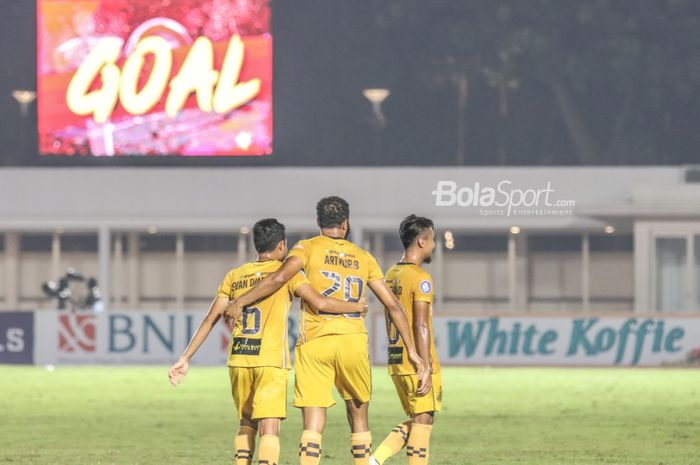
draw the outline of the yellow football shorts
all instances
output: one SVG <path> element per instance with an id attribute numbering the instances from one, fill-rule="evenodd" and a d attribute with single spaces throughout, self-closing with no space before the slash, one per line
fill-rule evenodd
<path id="1" fill-rule="evenodd" d="M 229 367 L 229 375 L 231 382 L 232 393 L 240 419 L 244 417 L 250 419 L 275 418 L 286 418 L 287 383 L 288 369 L 273 367 Z"/>
<path id="2" fill-rule="evenodd" d="M 357 334 L 329 335 L 316 338 L 297 346 L 295 350 L 295 394 L 293 406 L 298 407 L 332 407 L 335 403 L 332 394 L 332 388 L 334 384 L 343 400 L 354 400 L 364 403 L 369 401 L 371 396 L 371 375 L 368 348 L 368 334 L 358 333 Z"/>
<path id="3" fill-rule="evenodd" d="M 418 386 L 418 379 L 416 375 L 391 375 L 406 415 L 411 416 L 422 413 L 431 412 L 439 412 L 441 408 L 442 398 L 442 394 L 441 373 L 432 373 L 432 388 L 426 395 L 419 397 L 416 394 Z"/>

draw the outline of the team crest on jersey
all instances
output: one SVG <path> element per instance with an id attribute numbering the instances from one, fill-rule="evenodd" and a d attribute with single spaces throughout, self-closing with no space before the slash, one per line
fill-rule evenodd
<path id="1" fill-rule="evenodd" d="M 420 290 L 424 293 L 429 293 L 431 290 L 432 289 L 430 281 L 426 280 L 422 280 L 420 284 Z"/>

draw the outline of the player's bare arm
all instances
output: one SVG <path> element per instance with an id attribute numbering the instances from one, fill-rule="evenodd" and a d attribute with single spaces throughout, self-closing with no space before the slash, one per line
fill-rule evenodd
<path id="1" fill-rule="evenodd" d="M 366 314 L 367 310 L 367 302 L 363 296 L 358 302 L 349 302 L 342 300 L 323 296 L 319 293 L 309 284 L 302 284 L 296 291 L 296 295 L 301 298 L 317 310 L 328 313 L 341 314 Z"/>
<path id="2" fill-rule="evenodd" d="M 430 350 L 431 342 L 431 337 L 429 324 L 430 312 L 430 303 L 422 301 L 414 301 L 413 306 L 413 336 L 418 354 L 421 357 L 425 364 L 423 376 L 420 380 L 420 386 L 417 392 L 417 396 L 422 396 L 428 393 L 432 384 L 432 363 Z"/>
<path id="3" fill-rule="evenodd" d="M 225 314 L 233 323 L 237 320 L 241 313 L 243 308 L 256 302 L 272 294 L 278 290 L 283 286 L 302 269 L 302 263 L 300 259 L 296 257 L 289 257 L 277 271 L 268 275 L 264 278 L 254 287 L 244 294 L 230 302 L 225 310 Z"/>
<path id="4" fill-rule="evenodd" d="M 392 292 L 383 279 L 377 279 L 368 283 L 369 287 L 385 307 L 387 309 L 389 317 L 396 328 L 405 345 L 409 359 L 415 367 L 419 379 L 422 379 L 426 363 L 417 353 L 411 335 L 410 326 L 406 317 L 405 312 L 401 304 Z"/>
<path id="5" fill-rule="evenodd" d="M 190 360 L 208 336 L 212 329 L 217 323 L 223 314 L 229 302 L 228 298 L 224 297 L 216 297 L 212 303 L 206 315 L 200 324 L 185 350 L 178 361 L 169 369 L 169 381 L 174 386 L 180 383 L 187 374 Z"/>

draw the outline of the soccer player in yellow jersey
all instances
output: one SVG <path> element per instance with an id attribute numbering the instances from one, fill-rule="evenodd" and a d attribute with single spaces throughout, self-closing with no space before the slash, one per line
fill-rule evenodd
<path id="1" fill-rule="evenodd" d="M 416 346 L 419 354 L 423 360 L 430 361 L 426 371 L 432 372 L 431 387 L 427 393 L 418 392 L 418 380 L 415 370 L 405 355 L 408 339 L 398 333 L 388 317 L 386 322 L 389 341 L 388 354 L 388 367 L 405 412 L 410 419 L 394 427 L 392 431 L 375 451 L 370 461 L 372 465 L 380 464 L 406 446 L 409 465 L 427 465 L 429 457 L 429 441 L 435 413 L 440 411 L 442 396 L 440 368 L 433 337 L 432 320 L 432 308 L 434 289 L 431 275 L 420 266 L 424 263 L 429 263 L 435 246 L 433 222 L 427 218 L 410 215 L 400 224 L 399 235 L 405 250 L 402 260 L 387 271 L 385 280 L 405 308 L 413 330 L 410 339 Z"/>
<path id="2" fill-rule="evenodd" d="M 240 428 L 235 439 L 236 465 L 251 465 L 254 451 L 256 431 L 260 433 L 260 449 L 258 459 L 260 465 L 275 465 L 279 463 L 279 435 L 280 423 L 286 416 L 287 373 L 290 365 L 287 332 L 287 319 L 292 296 L 296 295 L 332 314 L 365 312 L 364 301 L 348 302 L 322 296 L 316 292 L 302 273 L 296 273 L 286 285 L 268 297 L 242 309 L 242 318 L 235 323 L 229 348 L 228 366 L 233 396 L 240 419 Z M 253 229 L 254 244 L 259 255 L 256 262 L 247 263 L 229 272 L 219 287 L 216 298 L 179 361 L 172 366 L 169 372 L 170 383 L 177 385 L 187 373 L 190 359 L 201 345 L 220 318 L 230 301 L 244 293 L 266 276 L 278 269 L 287 253 L 287 247 L 284 226 L 275 219 L 265 219 L 256 223 Z"/>
<path id="3" fill-rule="evenodd" d="M 332 389 L 335 385 L 346 404 L 347 415 L 351 430 L 351 451 L 355 465 L 368 465 L 371 451 L 371 436 L 369 431 L 367 414 L 371 391 L 371 379 L 366 328 L 361 314 L 334 315 L 316 307 L 314 303 L 304 299 L 299 323 L 300 331 L 295 354 L 295 389 L 294 406 L 302 409 L 304 428 L 301 439 L 299 456 L 301 465 L 316 465 L 320 462 L 322 437 L 326 419 L 326 409 L 334 404 Z M 367 252 L 346 239 L 349 231 L 349 204 L 339 197 L 325 197 L 317 203 L 317 221 L 322 233 L 311 239 L 301 241 L 292 248 L 283 266 L 276 272 L 263 279 L 254 289 L 233 301 L 226 312 L 235 317 L 240 308 L 276 291 L 302 270 L 316 290 L 327 296 L 336 296 L 350 302 L 358 301 L 369 287 L 386 307 L 390 319 L 407 341 L 405 346 L 407 358 L 419 368 L 421 375 L 423 362 L 418 356 L 410 338 L 410 328 L 402 307 L 384 281 L 376 260 Z M 429 376 L 423 376 L 420 382 L 429 384 Z"/>

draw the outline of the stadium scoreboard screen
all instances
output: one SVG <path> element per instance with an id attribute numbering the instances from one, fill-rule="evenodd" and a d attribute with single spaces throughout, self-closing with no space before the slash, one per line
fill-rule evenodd
<path id="1" fill-rule="evenodd" d="M 104 157 L 161 155 L 178 156 L 248 156 L 270 154 L 272 150 L 272 43 L 269 0 L 254 0 L 235 2 L 205 2 L 195 0 L 37 0 L 37 29 L 38 33 L 37 70 L 39 151 L 42 156 L 87 156 Z"/>

